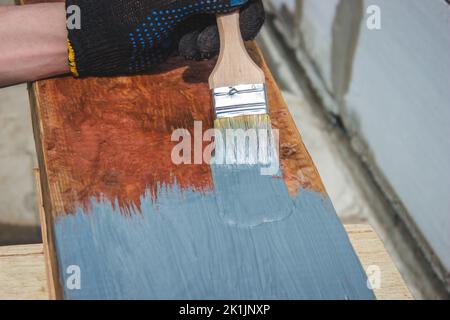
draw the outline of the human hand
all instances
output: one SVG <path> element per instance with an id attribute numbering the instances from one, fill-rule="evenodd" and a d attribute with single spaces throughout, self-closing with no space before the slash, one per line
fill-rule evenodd
<path id="1" fill-rule="evenodd" d="M 250 40 L 256 36 L 264 22 L 265 15 L 261 0 L 252 1 L 242 0 L 188 0 L 180 1 L 168 0 L 164 1 L 158 0 L 66 0 L 66 6 L 77 5 L 81 12 L 81 29 L 69 29 L 69 57 L 72 73 L 77 76 L 134 74 L 149 71 L 154 66 L 166 60 L 168 56 L 176 52 L 189 59 L 197 59 L 210 58 L 219 52 L 219 38 L 216 23 L 215 14 L 229 12 L 241 7 L 241 30 L 244 40 Z"/>

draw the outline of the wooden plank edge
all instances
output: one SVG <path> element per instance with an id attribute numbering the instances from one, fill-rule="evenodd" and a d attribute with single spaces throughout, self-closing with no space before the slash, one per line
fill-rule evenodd
<path id="1" fill-rule="evenodd" d="M 43 248 L 42 244 L 32 244 L 28 245 L 18 245 L 4 246 L 0 246 L 0 257 L 17 256 L 39 255 L 43 254 Z"/>
<path id="2" fill-rule="evenodd" d="M 63 299 L 62 288 L 60 287 L 59 274 L 54 242 L 53 221 L 52 209 L 49 188 L 47 180 L 45 154 L 42 149 L 42 134 L 43 130 L 40 119 L 38 103 L 36 99 L 38 95 L 38 86 L 36 82 L 28 85 L 32 123 L 39 167 L 34 171 L 38 205 L 44 249 L 48 282 L 48 286 L 49 298 L 52 300 Z"/>
<path id="3" fill-rule="evenodd" d="M 365 271 L 368 278 L 375 277 L 380 277 L 379 287 L 372 288 L 378 300 L 412 300 L 414 299 L 402 276 L 388 252 L 382 240 L 371 226 L 366 224 L 350 224 L 344 226 L 354 249 Z"/>

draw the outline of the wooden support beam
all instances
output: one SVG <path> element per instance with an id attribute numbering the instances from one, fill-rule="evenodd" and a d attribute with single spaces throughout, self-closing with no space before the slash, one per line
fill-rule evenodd
<path id="1" fill-rule="evenodd" d="M 185 129 L 194 139 L 200 137 L 200 147 L 207 145 L 201 141 L 202 132 L 212 127 L 211 97 L 207 81 L 216 61 L 188 61 L 174 57 L 150 74 L 128 77 L 75 79 L 69 76 L 35 82 L 30 87 L 33 126 L 39 163 L 43 208 L 43 237 L 47 255 L 51 289 L 56 299 L 123 298 L 223 298 L 372 299 L 374 294 L 367 288 L 366 276 L 325 191 L 322 182 L 267 65 L 254 42 L 245 45 L 251 57 L 265 73 L 272 125 L 280 133 L 280 162 L 283 179 L 278 179 L 272 190 L 262 190 L 258 184 L 250 190 L 242 190 L 246 199 L 269 192 L 277 192 L 289 198 L 292 214 L 272 222 L 262 217 L 259 226 L 233 225 L 222 215 L 211 169 L 208 163 L 179 165 L 172 161 L 172 152 L 177 143 L 171 140 L 175 129 Z M 257 206 L 257 202 L 248 203 L 237 196 L 233 204 L 237 216 L 245 216 L 248 205 Z M 77 288 L 78 271 L 83 281 Z M 229 188 L 239 186 L 241 177 Z M 275 218 L 277 208 L 272 209 Z"/>

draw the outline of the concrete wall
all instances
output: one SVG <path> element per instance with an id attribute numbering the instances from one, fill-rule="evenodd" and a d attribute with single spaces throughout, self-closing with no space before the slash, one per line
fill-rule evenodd
<path id="1" fill-rule="evenodd" d="M 36 165 L 36 159 L 29 107 L 27 87 L 24 84 L 6 88 L 0 88 L 0 245 L 40 242 L 40 236 L 39 219 L 36 204 L 33 170 Z M 0 5 L 14 4 L 14 0 L 0 0 Z"/>
<path id="2" fill-rule="evenodd" d="M 301 40 L 299 45 L 293 36 L 284 37 L 303 65 L 327 108 L 341 118 L 352 139 L 355 148 L 374 171 L 381 175 L 380 179 L 387 189 L 392 188 L 388 194 L 393 202 L 406 209 L 408 216 L 447 271 L 450 271 L 450 165 L 450 35 L 450 5 L 444 0 L 300 0 L 292 10 L 292 3 L 284 7 L 283 3 L 292 1 L 272 0 L 275 11 L 284 10 L 293 12 L 289 18 L 300 19 L 290 25 L 298 25 L 297 36 Z M 381 11 L 381 30 L 369 30 L 366 21 L 372 17 L 367 11 L 370 5 L 377 5 Z"/>
<path id="3" fill-rule="evenodd" d="M 450 271 L 450 69 L 450 33 L 444 30 L 450 31 L 450 6 L 442 0 L 396 0 L 370 1 L 376 3 L 382 8 L 383 28 L 378 31 L 370 31 L 363 26 L 355 55 L 352 79 L 348 93 L 345 97 L 346 117 L 350 117 L 355 130 L 365 138 L 377 164 L 389 181 L 417 225 L 448 271 Z"/>

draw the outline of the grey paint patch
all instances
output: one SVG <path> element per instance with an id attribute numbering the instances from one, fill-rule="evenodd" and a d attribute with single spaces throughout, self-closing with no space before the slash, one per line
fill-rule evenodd
<path id="1" fill-rule="evenodd" d="M 135 213 L 129 217 L 125 217 L 106 200 L 100 202 L 92 199 L 92 212 L 88 213 L 80 209 L 73 215 L 58 218 L 55 225 L 57 255 L 66 299 L 287 299 L 373 299 L 374 295 L 367 287 L 366 276 L 329 199 L 318 193 L 302 190 L 296 198 L 291 200 L 294 210 L 293 214 L 282 221 L 267 223 L 254 227 L 238 227 L 225 223 L 219 211 L 214 193 L 203 194 L 190 191 L 181 191 L 176 187 L 170 188 L 162 187 L 155 203 L 148 192 L 141 200 L 142 214 Z M 69 275 L 65 271 L 71 265 L 79 266 L 81 271 L 81 290 L 69 290 L 64 284 Z"/>
<path id="2" fill-rule="evenodd" d="M 250 116 L 215 120 L 216 133 L 215 146 L 215 152 L 211 165 L 215 194 L 219 211 L 225 223 L 238 226 L 257 226 L 263 223 L 278 221 L 285 219 L 292 213 L 293 209 L 287 187 L 284 182 L 280 168 L 277 147 L 279 139 L 272 129 L 269 116 Z M 222 138 L 218 140 L 219 134 Z"/>
<path id="3" fill-rule="evenodd" d="M 274 146 L 276 145 L 274 135 L 267 117 L 259 117 L 252 116 L 240 118 L 216 121 L 224 141 L 220 144 L 216 138 L 216 150 L 211 166 L 215 194 L 219 211 L 225 223 L 232 225 L 253 227 L 264 223 L 282 220 L 288 217 L 292 212 L 292 207 L 287 187 L 284 182 L 279 166 L 278 153 Z"/>
<path id="4" fill-rule="evenodd" d="M 287 188 L 280 173 L 276 176 L 267 176 L 261 175 L 261 166 L 257 165 L 251 166 L 229 166 L 231 165 L 218 166 L 212 165 L 212 172 L 215 185 L 217 204 L 221 215 L 225 223 L 232 225 L 243 226 L 257 226 L 264 223 L 278 221 L 285 219 L 292 214 L 293 209 Z"/>

